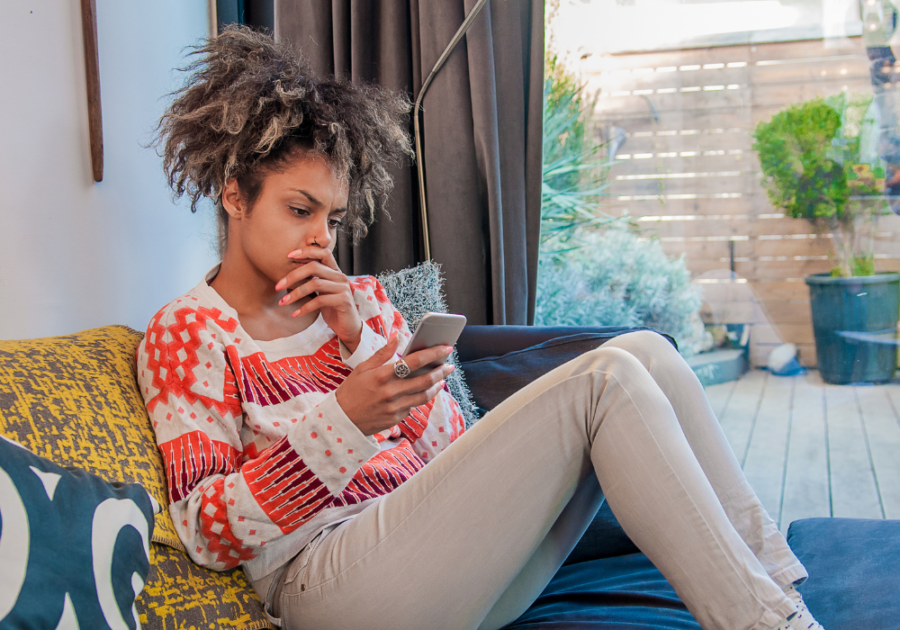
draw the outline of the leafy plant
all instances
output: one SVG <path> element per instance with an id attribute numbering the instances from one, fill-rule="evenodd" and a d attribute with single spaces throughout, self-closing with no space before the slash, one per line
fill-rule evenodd
<path id="1" fill-rule="evenodd" d="M 774 115 L 770 121 L 759 123 L 753 135 L 764 177 L 763 183 L 772 205 L 785 210 L 790 217 L 808 219 L 820 236 L 833 235 L 829 254 L 833 276 L 873 275 L 874 271 L 874 221 L 887 207 L 880 194 L 884 188 L 885 169 L 872 147 L 877 134 L 876 120 L 870 113 L 872 95 L 842 95 L 815 99 L 789 107 Z"/>
<path id="2" fill-rule="evenodd" d="M 578 236 L 583 243 L 582 247 L 568 252 L 564 257 L 542 258 L 539 273 L 535 323 L 539 325 L 598 326 L 646 326 L 673 335 L 683 355 L 690 356 L 698 350 L 703 336 L 703 326 L 699 316 L 699 310 L 702 302 L 699 288 L 693 284 L 682 257 L 669 259 L 656 239 L 642 239 L 626 226 L 602 230 L 584 230 Z"/>
<path id="3" fill-rule="evenodd" d="M 593 146 L 585 132 L 585 119 L 593 111 L 593 104 L 587 101 L 575 77 L 566 71 L 555 56 L 549 55 L 546 61 L 546 75 L 544 83 L 542 197 L 541 222 L 541 252 L 548 254 L 558 254 L 578 246 L 578 242 L 570 242 L 577 228 L 609 225 L 622 222 L 620 218 L 610 216 L 599 209 L 600 200 L 608 184 L 606 180 L 609 168 L 608 161 L 600 154 L 601 146 Z"/>

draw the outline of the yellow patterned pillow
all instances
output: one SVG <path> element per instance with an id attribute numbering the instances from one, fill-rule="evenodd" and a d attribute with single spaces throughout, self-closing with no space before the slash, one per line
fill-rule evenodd
<path id="1" fill-rule="evenodd" d="M 0 341 L 0 432 L 24 445 L 33 452 L 60 465 L 84 469 L 108 481 L 138 482 L 163 506 L 168 504 L 164 470 L 145 408 L 137 387 L 135 373 L 135 353 L 143 334 L 124 326 L 109 326 L 64 336 L 16 341 Z M 156 517 L 153 541 L 184 550 L 167 509 Z"/>
<path id="2" fill-rule="evenodd" d="M 165 507 L 168 501 L 163 465 L 135 378 L 135 352 L 143 334 L 124 326 L 108 326 L 65 336 L 16 341 L 0 341 L 0 434 L 13 438 L 37 454 L 61 465 L 84 469 L 109 481 L 138 482 Z M 213 572 L 195 565 L 184 552 L 167 509 L 156 517 L 153 541 L 151 548 L 151 575 L 136 605 L 146 629 L 178 629 L 239 628 L 246 630 L 268 627 L 261 603 L 240 569 L 225 573 Z"/>

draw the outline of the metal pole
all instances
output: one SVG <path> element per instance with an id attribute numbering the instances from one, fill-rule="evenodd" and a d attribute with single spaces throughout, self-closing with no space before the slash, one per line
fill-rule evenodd
<path id="1" fill-rule="evenodd" d="M 425 260 L 431 260 L 430 234 L 429 235 L 423 160 L 419 119 L 419 112 L 426 92 L 436 75 L 467 31 L 480 11 L 488 0 L 479 0 L 468 14 L 456 33 L 439 58 L 424 82 L 414 105 L 413 113 L 414 123 L 415 149 L 417 166 L 421 217 L 425 250 Z"/>

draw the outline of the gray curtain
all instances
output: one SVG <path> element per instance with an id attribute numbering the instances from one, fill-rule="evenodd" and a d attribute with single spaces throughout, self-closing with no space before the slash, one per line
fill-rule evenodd
<path id="1" fill-rule="evenodd" d="M 533 322 L 540 224 L 540 207 L 543 59 L 543 0 L 491 0 L 435 79 L 424 100 L 423 145 L 432 259 L 443 267 L 450 311 L 465 314 L 471 324 L 529 324 Z M 299 47 L 321 73 L 380 85 L 416 96 L 422 82 L 476 0 L 275 0 L 275 34 Z M 339 244 L 339 262 L 346 273 L 369 274 L 409 266 L 423 259 L 415 166 L 407 165 L 395 171 L 395 188 L 389 208 L 390 221 L 381 216 L 363 242 L 355 247 L 344 241 Z"/>

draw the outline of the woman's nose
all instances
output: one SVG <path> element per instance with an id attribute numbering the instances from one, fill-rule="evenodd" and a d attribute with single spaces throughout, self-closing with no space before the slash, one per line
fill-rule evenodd
<path id="1" fill-rule="evenodd" d="M 315 227 L 310 234 L 309 245 L 314 243 L 321 247 L 326 248 L 331 244 L 332 236 L 328 223 L 328 217 L 325 220 L 316 222 Z"/>

